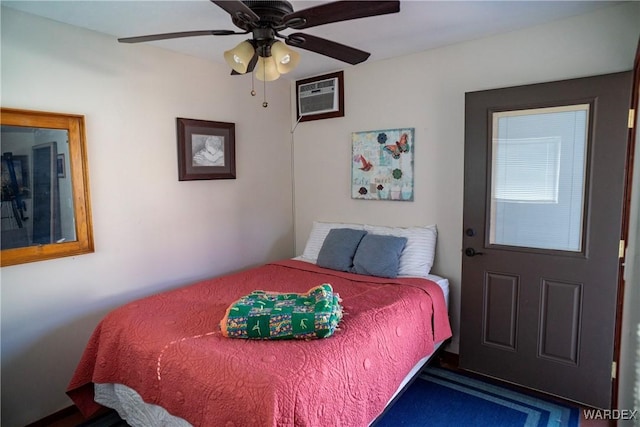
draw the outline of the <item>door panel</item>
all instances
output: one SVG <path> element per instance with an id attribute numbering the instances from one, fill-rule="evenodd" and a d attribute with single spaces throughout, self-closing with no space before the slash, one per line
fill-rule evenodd
<path id="1" fill-rule="evenodd" d="M 519 280 L 518 276 L 492 273 L 487 272 L 485 277 L 484 294 L 483 340 L 484 344 L 504 349 L 516 350 L 516 342 L 517 322 L 518 318 L 517 311 Z"/>
<path id="2" fill-rule="evenodd" d="M 596 407 L 609 408 L 611 401 L 611 369 L 613 358 L 617 296 L 618 250 L 620 236 L 631 72 L 470 93 L 466 93 L 464 215 L 461 314 L 460 367 Z"/>
<path id="3" fill-rule="evenodd" d="M 542 279 L 542 290 L 540 310 L 540 335 L 538 356 L 556 361 L 562 361 L 574 365 L 578 364 L 578 349 L 581 320 L 582 284 L 571 283 Z"/>

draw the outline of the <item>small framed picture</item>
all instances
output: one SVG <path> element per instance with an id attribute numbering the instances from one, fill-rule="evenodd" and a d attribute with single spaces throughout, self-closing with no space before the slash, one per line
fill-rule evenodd
<path id="1" fill-rule="evenodd" d="M 66 176 L 65 157 L 64 153 L 62 153 L 57 155 L 56 163 L 57 171 L 57 177 L 60 178 L 65 178 Z"/>
<path id="2" fill-rule="evenodd" d="M 230 179 L 236 179 L 235 156 L 235 123 L 210 121 L 182 118 L 177 118 L 178 168 L 180 181 L 195 180 Z"/>

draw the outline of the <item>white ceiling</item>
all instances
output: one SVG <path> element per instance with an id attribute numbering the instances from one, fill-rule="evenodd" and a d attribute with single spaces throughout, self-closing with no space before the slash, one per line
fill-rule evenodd
<path id="1" fill-rule="evenodd" d="M 400 5 L 400 13 L 329 24 L 299 31 L 325 38 L 371 52 L 370 61 L 408 54 L 515 30 L 593 11 L 620 3 L 616 1 L 412 1 L 403 0 Z M 227 13 L 209 0 L 111 1 L 100 0 L 46 1 L 1 1 L 2 5 L 40 16 L 113 36 L 115 44 L 118 37 L 124 37 L 193 30 L 236 29 Z M 233 35 L 183 38 L 147 43 L 224 64 L 223 53 L 249 36 Z M 297 69 L 285 77 L 297 79 L 346 68 L 351 65 L 300 48 L 301 62 Z M 323 1 L 291 1 L 296 11 L 327 2 Z M 122 49 L 137 49 L 137 44 L 122 44 Z M 282 34 L 289 34 L 295 30 L 284 30 Z"/>

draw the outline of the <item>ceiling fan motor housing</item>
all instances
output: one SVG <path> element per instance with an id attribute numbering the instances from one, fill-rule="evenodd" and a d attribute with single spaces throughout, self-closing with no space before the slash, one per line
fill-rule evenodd
<path id="1" fill-rule="evenodd" d="M 290 2 L 283 0 L 264 1 L 248 0 L 244 0 L 243 3 L 261 18 L 258 22 L 253 21 L 240 13 L 232 17 L 232 22 L 238 27 L 247 31 L 251 31 L 257 27 L 266 27 L 271 28 L 276 31 L 282 30 L 286 28 L 283 18 L 287 15 L 293 12 L 293 8 Z"/>

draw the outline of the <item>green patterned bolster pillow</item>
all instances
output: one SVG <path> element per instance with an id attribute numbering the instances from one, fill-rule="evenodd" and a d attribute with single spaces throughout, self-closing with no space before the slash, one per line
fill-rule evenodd
<path id="1" fill-rule="evenodd" d="M 315 287 L 304 293 L 280 293 L 257 290 L 241 298 L 229 306 L 220 324 L 223 336 L 233 338 L 256 339 L 304 339 L 325 338 L 331 336 L 334 332 L 343 315 L 339 295 L 334 293 L 330 284 L 326 283 Z"/>

